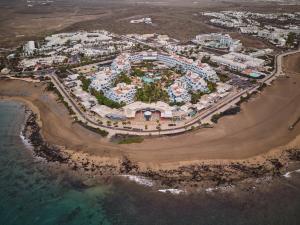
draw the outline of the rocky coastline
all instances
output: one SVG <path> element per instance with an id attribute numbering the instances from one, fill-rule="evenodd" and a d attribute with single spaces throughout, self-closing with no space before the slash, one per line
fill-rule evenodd
<path id="1" fill-rule="evenodd" d="M 233 186 L 242 184 L 245 190 L 255 183 L 260 183 L 267 178 L 274 178 L 281 177 L 286 171 L 289 164 L 293 162 L 300 162 L 300 149 L 296 148 L 284 150 L 275 157 L 274 156 L 267 157 L 259 163 L 255 163 L 245 160 L 241 162 L 217 163 L 200 163 L 183 166 L 170 170 L 161 170 L 143 169 L 139 167 L 138 163 L 133 162 L 129 158 L 125 156 L 116 163 L 110 163 L 109 160 L 104 161 L 98 160 L 86 154 L 80 156 L 76 153 L 61 146 L 50 145 L 42 136 L 41 132 L 41 128 L 38 124 L 37 119 L 37 115 L 29 109 L 26 109 L 26 120 L 22 133 L 32 146 L 35 156 L 43 158 L 48 162 L 55 163 L 64 166 L 78 174 L 82 174 L 92 179 L 118 176 L 123 176 L 128 175 L 142 177 L 151 180 L 156 188 L 177 189 L 189 191 L 198 190 L 205 190 L 210 187 L 220 187 Z"/>
<path id="2" fill-rule="evenodd" d="M 65 153 L 58 148 L 59 147 L 49 145 L 44 139 L 41 134 L 40 130 L 41 130 L 37 122 L 37 115 L 32 112 L 32 111 L 28 109 L 27 108 L 25 112 L 26 114 L 26 119 L 24 127 L 22 131 L 22 135 L 27 139 L 32 146 L 34 150 L 35 155 L 38 157 L 44 158 L 48 161 L 57 161 L 61 163 L 67 163 L 70 157 Z"/>

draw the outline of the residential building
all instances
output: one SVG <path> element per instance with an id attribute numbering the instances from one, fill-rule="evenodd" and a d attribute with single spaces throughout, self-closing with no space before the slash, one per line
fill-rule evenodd
<path id="1" fill-rule="evenodd" d="M 188 71 L 184 77 L 185 80 L 190 90 L 195 91 L 207 92 L 208 90 L 207 84 L 204 79 L 197 74 L 191 71 Z"/>
<path id="2" fill-rule="evenodd" d="M 168 92 L 169 96 L 171 102 L 178 102 L 176 103 L 184 102 L 188 102 L 191 100 L 191 96 L 188 92 L 188 88 L 186 83 L 179 80 L 178 80 L 168 88 Z"/>
<path id="3" fill-rule="evenodd" d="M 136 89 L 134 85 L 128 85 L 124 83 L 118 83 L 117 86 L 110 89 L 105 93 L 105 96 L 110 99 L 116 102 L 121 103 L 129 104 L 133 102 L 134 102 L 136 91 Z"/>
<path id="4" fill-rule="evenodd" d="M 239 62 L 236 62 L 231 59 L 226 58 L 222 56 L 211 56 L 210 59 L 211 61 L 220 65 L 225 66 L 231 70 L 238 71 L 242 71 L 248 67 L 244 64 Z"/>
<path id="5" fill-rule="evenodd" d="M 28 41 L 23 47 L 24 54 L 25 56 L 29 56 L 33 55 L 36 49 L 35 44 L 35 42 L 33 41 Z"/>
<path id="6" fill-rule="evenodd" d="M 131 69 L 131 65 L 129 59 L 129 54 L 124 53 L 124 54 L 119 55 L 113 62 L 111 65 L 111 69 L 115 71 L 117 73 L 126 72 L 127 70 L 127 72 Z"/>

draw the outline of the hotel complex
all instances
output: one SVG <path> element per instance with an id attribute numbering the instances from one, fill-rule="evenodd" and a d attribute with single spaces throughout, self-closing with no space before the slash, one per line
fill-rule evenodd
<path id="1" fill-rule="evenodd" d="M 240 51 L 242 48 L 242 43 L 238 40 L 232 39 L 229 34 L 211 33 L 212 34 L 207 34 L 197 35 L 193 41 L 194 43 L 204 45 L 202 46 L 218 49 L 229 49 L 229 51 L 233 52 Z"/>
<path id="2" fill-rule="evenodd" d="M 204 79 L 197 74 L 191 71 L 188 71 L 184 77 L 185 82 L 186 80 L 187 85 L 190 90 L 195 91 L 208 92 L 208 89 L 207 84 Z"/>
<path id="3" fill-rule="evenodd" d="M 184 82 L 182 82 L 178 80 L 176 82 L 169 87 L 168 92 L 171 102 L 179 102 L 177 103 L 184 102 L 188 102 L 191 100 L 191 96 L 188 92 L 187 88 L 187 84 Z"/>
<path id="4" fill-rule="evenodd" d="M 211 56 L 210 60 L 218 64 L 223 65 L 227 67 L 232 70 L 238 71 L 242 71 L 246 69 L 253 69 L 258 70 L 263 67 L 264 63 L 265 65 L 265 60 L 257 58 L 247 55 L 239 53 L 231 52 L 231 53 L 221 56 Z"/>
<path id="5" fill-rule="evenodd" d="M 107 97 L 112 100 L 119 103 L 123 103 L 128 104 L 134 102 L 135 95 L 136 93 L 136 89 L 134 85 L 128 85 L 124 83 L 120 83 L 116 85 L 118 86 L 112 88 L 106 92 L 106 97 Z"/>
<path id="6" fill-rule="evenodd" d="M 185 75 L 180 81 L 175 81 L 175 83 L 168 88 L 169 97 L 171 102 L 188 102 L 191 98 L 187 90 L 207 92 L 208 91 L 206 81 L 217 82 L 219 79 L 216 73 L 208 64 L 204 64 L 199 61 L 195 61 L 182 57 L 180 57 L 174 54 L 170 55 L 151 51 L 143 51 L 135 54 L 124 53 L 118 56 L 112 63 L 110 68 L 108 67 L 102 68 L 102 70 L 94 75 L 93 75 L 90 87 L 98 91 L 101 91 L 107 98 L 120 103 L 132 103 L 135 98 L 136 89 L 134 85 L 119 84 L 117 87 L 113 87 L 114 80 L 122 73 L 129 73 L 131 67 L 131 63 L 135 63 L 145 61 L 159 61 L 170 67 L 179 67 Z"/>
<path id="7" fill-rule="evenodd" d="M 116 127 L 120 125 L 117 121 L 121 121 L 125 130 L 131 129 L 140 130 L 170 129 L 174 126 L 182 126 L 197 116 L 210 110 L 215 110 L 217 105 L 242 94 L 259 86 L 264 77 L 272 72 L 274 56 L 272 49 L 249 49 L 238 40 L 233 39 L 227 34 L 214 33 L 197 35 L 190 43 L 184 44 L 177 40 L 164 35 L 156 34 L 143 34 L 118 35 L 103 31 L 97 31 L 89 32 L 81 31 L 79 32 L 55 34 L 47 37 L 41 42 L 29 42 L 23 46 L 22 56 L 17 67 L 26 72 L 39 74 L 43 75 L 44 71 L 57 71 L 57 73 L 52 73 L 50 78 L 57 88 L 64 88 L 70 99 L 88 117 L 94 122 Z M 68 65 L 70 69 L 63 72 L 59 68 Z"/>

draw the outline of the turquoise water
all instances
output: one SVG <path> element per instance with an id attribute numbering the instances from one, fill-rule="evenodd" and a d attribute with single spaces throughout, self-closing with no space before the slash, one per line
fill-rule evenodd
<path id="1" fill-rule="evenodd" d="M 113 179 L 93 187 L 82 186 L 82 180 L 73 177 L 66 171 L 55 172 L 41 162 L 34 159 L 29 149 L 25 145 L 19 135 L 24 118 L 24 109 L 22 105 L 16 103 L 0 101 L 0 225 L 89 225 L 114 224 L 121 225 L 125 224 L 174 225 L 180 224 L 189 225 L 197 225 L 224 224 L 233 225 L 237 224 L 256 225 L 280 225 L 284 224 L 293 225 L 300 225 L 300 174 L 293 175 L 293 179 L 279 181 L 272 191 L 263 192 L 257 191 L 251 191 L 241 194 L 236 193 L 233 197 L 227 194 L 209 194 L 182 196 L 174 196 L 158 192 L 123 180 Z"/>
<path id="2" fill-rule="evenodd" d="M 146 84 L 152 83 L 155 81 L 151 78 L 146 77 L 142 77 L 143 82 L 148 83 Z"/>
<path id="3" fill-rule="evenodd" d="M 261 74 L 255 73 L 250 73 L 250 75 L 248 76 L 255 78 L 257 78 L 261 76 Z"/>
<path id="4" fill-rule="evenodd" d="M 41 224 L 45 225 L 56 224 L 110 224 L 102 211 L 101 203 L 101 199 L 104 195 L 105 187 L 98 187 L 82 190 L 78 189 L 76 185 L 77 180 L 72 180 L 65 174 L 53 174 L 48 172 L 42 166 L 40 162 L 35 162 L 19 135 L 24 113 L 24 109 L 20 104 L 10 103 L 1 103 L 0 108 L 0 135 L 1 143 L 0 147 L 1 151 L 0 166 L 1 173 L 0 178 L 0 224 L 4 225 L 17 224 Z"/>

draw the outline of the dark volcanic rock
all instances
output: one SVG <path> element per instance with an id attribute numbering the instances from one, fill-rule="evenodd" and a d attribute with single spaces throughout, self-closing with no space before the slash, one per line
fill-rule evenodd
<path id="1" fill-rule="evenodd" d="M 125 173 L 126 174 L 133 171 L 137 171 L 138 170 L 138 166 L 131 161 L 126 157 L 124 157 L 122 162 L 121 165 L 120 169 L 120 173 L 123 174 Z"/>
<path id="2" fill-rule="evenodd" d="M 289 149 L 291 150 L 287 150 L 288 156 L 290 160 L 296 161 L 300 161 L 300 149 Z"/>
<path id="3" fill-rule="evenodd" d="M 23 132 L 23 134 L 29 141 L 33 147 L 34 149 L 34 153 L 38 156 L 46 159 L 49 161 L 53 162 L 57 161 L 63 163 L 67 163 L 70 157 L 69 155 L 63 152 L 57 147 L 49 145 L 48 143 L 44 141 L 40 133 L 40 128 L 37 123 L 36 121 L 37 117 L 36 114 L 35 114 L 31 112 L 28 116 Z"/>
<path id="4" fill-rule="evenodd" d="M 23 134 L 29 141 L 33 147 L 35 155 L 44 158 L 50 162 L 59 162 L 67 165 L 71 170 L 95 175 L 106 176 L 125 174 L 130 174 L 142 176 L 149 178 L 154 181 L 163 186 L 173 188 L 184 186 L 196 187 L 204 183 L 217 186 L 234 184 L 247 179 L 254 180 L 267 176 L 277 176 L 281 175 L 282 169 L 286 167 L 284 163 L 291 161 L 300 161 L 300 149 L 292 149 L 284 151 L 280 157 L 266 159 L 263 163 L 257 164 L 237 163 L 239 162 L 222 165 L 214 164 L 207 165 L 203 163 L 187 166 L 182 166 L 178 168 L 170 170 L 164 170 L 152 171 L 154 170 L 141 171 L 137 164 L 133 162 L 126 156 L 120 161 L 120 165 L 106 165 L 96 164 L 88 158 L 79 159 L 77 160 L 72 158 L 68 153 L 64 152 L 62 148 L 48 144 L 43 138 L 41 134 L 40 129 L 36 120 L 38 116 L 27 109 L 27 119 L 23 130 Z M 72 184 L 80 189 L 86 187 L 80 183 L 79 183 Z"/>

